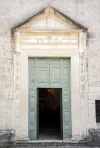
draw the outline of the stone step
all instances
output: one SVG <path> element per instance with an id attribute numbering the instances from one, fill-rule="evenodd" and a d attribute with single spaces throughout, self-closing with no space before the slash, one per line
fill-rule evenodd
<path id="1" fill-rule="evenodd" d="M 17 147 L 27 147 L 31 148 L 34 147 L 43 148 L 43 147 L 47 148 L 48 147 L 49 148 L 54 147 L 58 148 L 56 147 L 67 147 L 65 146 L 74 148 L 77 147 L 86 147 L 87 146 L 87 142 L 85 141 L 79 141 L 81 142 L 75 141 L 70 141 L 56 140 L 51 140 L 53 141 L 49 140 L 43 140 L 39 141 L 41 140 L 38 140 L 34 141 L 36 140 L 32 141 L 31 140 L 29 141 L 20 141 L 12 142 L 6 143 L 8 142 L 0 143 L 0 147 L 10 147 L 8 148 L 12 147 L 10 148 Z"/>
<path id="2" fill-rule="evenodd" d="M 22 146 L 29 147 L 27 146 L 35 147 L 39 147 L 37 146 L 42 147 L 55 146 L 55 147 L 64 146 L 87 146 L 87 141 L 78 141 L 80 142 L 76 141 L 73 141 L 69 140 L 71 141 L 57 140 L 36 140 L 30 141 L 32 140 L 28 141 L 16 141 L 15 145 L 19 147 Z"/>

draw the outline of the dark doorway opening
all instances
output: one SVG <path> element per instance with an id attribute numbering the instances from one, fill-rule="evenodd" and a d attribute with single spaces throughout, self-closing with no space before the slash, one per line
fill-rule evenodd
<path id="1" fill-rule="evenodd" d="M 61 112 L 61 89 L 59 88 L 39 88 L 38 91 L 39 89 L 38 94 L 39 92 L 38 98 L 39 96 L 38 105 L 38 131 L 39 129 L 38 134 L 38 139 L 45 140 L 60 140 L 61 138 L 61 115 L 62 117 Z"/>

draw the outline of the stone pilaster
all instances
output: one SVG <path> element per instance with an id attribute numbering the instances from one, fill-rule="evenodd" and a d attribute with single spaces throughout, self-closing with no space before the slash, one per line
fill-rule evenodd
<path id="1" fill-rule="evenodd" d="M 84 98 L 84 33 L 80 33 L 80 42 L 79 40 L 80 53 L 79 58 L 80 56 L 80 95 L 81 109 L 81 136 L 84 137 L 85 133 L 85 113 Z"/>
<path id="2" fill-rule="evenodd" d="M 15 132 L 16 138 L 15 136 L 16 140 L 20 135 L 20 121 L 19 123 L 20 115 L 20 32 L 15 32 L 15 47 L 14 62 L 14 99 L 13 103 L 15 112 L 14 113 L 14 122 Z"/>

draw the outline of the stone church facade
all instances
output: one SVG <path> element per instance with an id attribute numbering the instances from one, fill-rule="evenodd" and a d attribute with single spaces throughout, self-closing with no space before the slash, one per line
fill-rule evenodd
<path id="1" fill-rule="evenodd" d="M 29 71 L 29 67 L 28 62 L 29 58 L 65 58 L 63 59 L 70 58 L 70 84 L 67 86 L 68 88 L 65 93 L 70 100 L 70 112 L 68 108 L 63 106 L 63 133 L 71 132 L 71 136 L 69 137 L 63 135 L 63 139 L 78 137 L 85 138 L 89 135 L 89 129 L 100 129 L 100 120 L 97 121 L 96 112 L 96 101 L 98 102 L 100 99 L 100 66 L 99 62 L 100 52 L 99 46 L 100 30 L 100 18 L 99 13 L 100 9 L 100 1 L 98 0 L 54 0 L 55 1 L 47 0 L 37 0 L 39 1 L 31 0 L 9 0 L 7 3 L 6 0 L 0 0 L 0 42 L 0 71 L 1 69 L 0 78 L 0 131 L 14 131 L 15 134 L 12 140 L 23 139 L 31 139 L 30 130 L 33 130 L 33 134 L 36 133 L 36 127 L 37 123 L 36 112 L 36 98 L 30 102 L 35 104 L 32 114 L 30 113 L 29 106 L 29 100 L 34 97 L 34 84 L 28 83 L 30 82 Z M 37 87 L 58 88 L 62 88 L 64 85 L 64 83 L 60 85 L 57 81 L 55 84 L 46 85 L 41 81 L 37 80 L 38 84 L 43 83 L 43 84 L 37 86 Z M 63 100 L 63 104 L 68 104 L 65 97 Z M 30 114 L 32 115 L 32 122 L 30 119 Z M 33 77 L 34 73 L 30 76 Z M 68 120 L 70 115 L 70 121 Z M 36 137 L 32 139 L 33 141 Z"/>

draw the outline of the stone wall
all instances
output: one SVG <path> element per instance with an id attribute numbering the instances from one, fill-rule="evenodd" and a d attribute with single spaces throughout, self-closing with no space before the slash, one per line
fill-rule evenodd
<path id="1" fill-rule="evenodd" d="M 82 121 L 84 117 L 84 132 L 83 137 L 85 133 L 88 135 L 88 129 L 92 128 L 96 128 L 96 129 L 100 128 L 100 124 L 96 124 L 95 115 L 95 100 L 98 100 L 100 97 L 100 57 L 99 39 L 100 37 L 100 0 L 7 0 L 0 0 L 0 130 L 13 130 L 18 129 L 21 127 L 17 127 L 19 122 L 19 108 L 20 100 L 18 99 L 14 99 L 14 61 L 13 63 L 14 55 L 14 36 L 11 32 L 11 28 L 29 17 L 34 14 L 38 12 L 49 5 L 56 8 L 57 9 L 66 15 L 70 17 L 83 25 L 88 28 L 88 32 L 86 36 L 86 44 L 84 52 L 84 71 L 85 69 L 84 76 L 84 99 L 82 103 L 84 110 L 82 113 L 81 119 Z M 17 131 L 16 139 L 20 135 L 20 131 Z"/>

